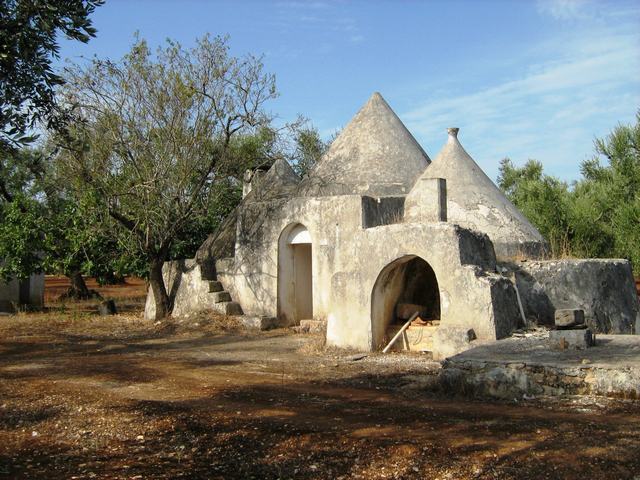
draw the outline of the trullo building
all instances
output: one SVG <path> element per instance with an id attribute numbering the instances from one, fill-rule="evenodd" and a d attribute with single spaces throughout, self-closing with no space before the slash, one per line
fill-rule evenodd
<path id="1" fill-rule="evenodd" d="M 276 161 L 268 171 L 247 172 L 244 200 L 199 250 L 195 259 L 167 263 L 163 274 L 174 297 L 174 315 L 184 315 L 197 310 L 212 309 L 228 314 L 243 314 L 245 323 L 260 326 L 292 326 L 306 323 L 325 324 L 327 344 L 364 350 L 379 350 L 414 312 L 418 316 L 396 348 L 427 349 L 439 357 L 463 348 L 474 339 L 498 339 L 509 335 L 526 321 L 552 322 L 555 308 L 583 308 L 592 330 L 615 333 L 636 333 L 639 328 L 638 308 L 629 263 L 623 260 L 543 260 L 546 244 L 540 234 L 490 180 L 460 144 L 457 129 L 450 128 L 445 145 L 432 161 L 379 93 L 372 95 L 305 179 L 299 179 L 285 161 Z M 149 293 L 146 315 L 153 315 L 154 302 Z"/>

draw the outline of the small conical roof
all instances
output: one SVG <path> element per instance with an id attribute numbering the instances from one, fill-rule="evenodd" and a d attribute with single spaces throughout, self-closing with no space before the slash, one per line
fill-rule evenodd
<path id="1" fill-rule="evenodd" d="M 465 150 L 457 138 L 458 128 L 450 128 L 448 140 L 437 156 L 422 174 L 421 179 L 438 178 L 446 178 L 447 221 L 487 234 L 494 244 L 497 257 L 505 259 L 520 255 L 529 256 L 538 256 L 544 248 L 545 242 L 541 234 L 507 198 Z M 415 189 L 422 183 L 417 181 Z"/>
<path id="2" fill-rule="evenodd" d="M 210 235 L 199 248 L 195 257 L 199 264 L 211 259 L 220 259 L 234 256 L 237 231 L 237 223 L 242 211 L 253 208 L 254 214 L 245 218 L 246 223 L 251 219 L 259 222 L 267 215 L 268 211 L 273 209 L 277 203 L 286 201 L 294 192 L 300 181 L 289 164 L 284 159 L 277 159 L 269 169 L 261 178 L 257 179 L 256 183 L 251 190 L 221 223 L 217 230 Z"/>
<path id="3" fill-rule="evenodd" d="M 406 195 L 430 161 L 428 156 L 380 94 L 376 91 L 334 141 L 328 151 L 319 161 L 301 184 L 298 194 L 307 196 L 320 195 L 360 194 L 376 196 L 395 195 Z"/>

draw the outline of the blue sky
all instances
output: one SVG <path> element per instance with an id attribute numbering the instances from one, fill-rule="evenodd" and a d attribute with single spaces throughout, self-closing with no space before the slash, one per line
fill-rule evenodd
<path id="1" fill-rule="evenodd" d="M 154 47 L 171 37 L 188 46 L 205 33 L 229 35 L 233 54 L 263 54 L 267 70 L 276 74 L 280 97 L 268 107 L 283 121 L 293 120 L 300 113 L 311 119 L 325 137 L 344 126 L 373 92 L 379 90 L 433 159 L 446 140 L 446 127 L 460 126 L 460 141 L 492 179 L 497 177 L 499 161 L 507 155 L 518 165 L 533 157 L 543 162 L 546 172 L 568 181 L 579 178 L 579 163 L 593 154 L 593 138 L 604 136 L 618 123 L 632 123 L 640 106 L 640 4 L 634 1 L 559 0 L 345 1 L 317 0 L 246 1 L 164 0 L 108 0 L 92 17 L 99 34 L 87 46 L 63 40 L 61 56 L 74 61 L 93 56 L 119 58 L 130 48 L 135 30 Z"/>

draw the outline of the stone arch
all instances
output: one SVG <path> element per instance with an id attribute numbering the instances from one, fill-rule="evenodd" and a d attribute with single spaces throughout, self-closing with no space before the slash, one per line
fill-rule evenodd
<path id="1" fill-rule="evenodd" d="M 398 318 L 397 304 L 411 304 L 420 306 L 420 316 L 435 320 L 440 320 L 440 291 L 435 272 L 429 263 L 419 256 L 413 255 L 405 255 L 387 264 L 380 272 L 374 284 L 371 295 L 371 319 L 372 345 L 375 350 L 384 346 L 387 328 L 393 323 L 404 323 L 405 319 Z"/>
<path id="2" fill-rule="evenodd" d="M 313 319 L 313 243 L 308 229 L 302 223 L 292 223 L 283 229 L 278 240 L 278 271 L 277 283 L 278 287 L 277 308 L 278 319 L 286 325 L 298 325 L 302 319 Z"/>

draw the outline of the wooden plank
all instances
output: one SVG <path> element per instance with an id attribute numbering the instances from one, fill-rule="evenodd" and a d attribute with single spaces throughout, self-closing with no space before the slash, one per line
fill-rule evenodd
<path id="1" fill-rule="evenodd" d="M 382 353 L 388 353 L 389 350 L 402 334 L 410 325 L 415 319 L 419 314 L 419 312 L 415 312 L 409 319 L 396 334 L 389 343 L 383 350 Z"/>

